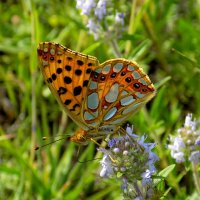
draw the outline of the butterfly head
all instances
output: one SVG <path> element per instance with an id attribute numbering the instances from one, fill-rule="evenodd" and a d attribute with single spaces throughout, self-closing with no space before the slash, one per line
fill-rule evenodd
<path id="1" fill-rule="evenodd" d="M 87 145 L 88 143 L 88 135 L 87 131 L 83 130 L 84 129 L 80 129 L 78 130 L 77 130 L 75 134 L 72 136 L 71 135 L 70 141 L 71 141 L 77 144 L 82 145 Z"/>

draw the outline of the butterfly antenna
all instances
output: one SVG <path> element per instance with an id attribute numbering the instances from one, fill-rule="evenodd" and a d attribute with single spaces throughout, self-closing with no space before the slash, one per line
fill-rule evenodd
<path id="1" fill-rule="evenodd" d="M 46 146 L 50 145 L 61 140 L 67 139 L 65 138 L 60 138 L 58 139 L 57 139 L 53 141 L 48 143 L 41 146 L 39 146 L 35 147 L 35 150 L 38 150 L 45 147 Z"/>
<path id="2" fill-rule="evenodd" d="M 67 137 L 65 138 L 70 137 L 72 136 L 68 134 L 59 134 L 55 136 L 51 136 L 45 137 L 47 136 L 42 137 L 42 140 L 54 139 L 54 138 L 66 136 Z"/>

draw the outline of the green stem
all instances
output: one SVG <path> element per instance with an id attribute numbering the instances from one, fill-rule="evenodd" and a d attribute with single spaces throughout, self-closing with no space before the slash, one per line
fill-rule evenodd
<path id="1" fill-rule="evenodd" d="M 114 39 L 110 41 L 110 44 L 113 50 L 113 52 L 116 57 L 120 57 L 121 59 L 122 55 L 120 51 L 117 43 L 116 40 L 115 41 Z"/>
<path id="2" fill-rule="evenodd" d="M 143 195 L 139 187 L 137 182 L 136 181 L 133 183 L 134 187 L 134 188 L 136 192 L 137 196 L 143 197 Z"/>
<path id="3" fill-rule="evenodd" d="M 135 11 L 137 0 L 132 0 L 132 5 L 130 18 L 129 22 L 130 21 L 128 29 L 128 34 L 132 35 L 135 31 L 135 22 L 134 24 L 135 20 Z M 128 54 L 130 51 L 132 47 L 131 41 L 127 41 L 125 49 L 125 55 L 129 55 Z"/>
<path id="4" fill-rule="evenodd" d="M 193 162 L 192 163 L 192 168 L 194 181 L 196 188 L 199 194 L 200 194 L 200 178 L 198 172 L 198 164 Z"/>
<path id="5" fill-rule="evenodd" d="M 147 12 L 145 12 L 143 16 L 143 21 L 145 29 L 146 27 L 147 33 L 148 33 L 150 37 L 153 42 L 153 44 L 155 48 L 157 55 L 158 58 L 161 64 L 161 67 L 163 67 L 163 69 L 168 70 L 167 65 L 167 63 L 164 55 L 163 52 L 162 46 L 160 41 L 159 40 L 158 35 L 155 30 L 156 30 L 153 23 L 152 23 L 150 18 Z"/>
<path id="6" fill-rule="evenodd" d="M 37 117 L 36 108 L 36 65 L 37 67 L 36 60 L 36 23 L 37 19 L 35 9 L 35 5 L 33 1 L 32 0 L 30 1 L 31 5 L 31 19 L 30 17 L 31 23 L 31 46 L 30 63 L 31 81 L 31 100 L 32 104 L 31 109 L 31 122 L 32 120 L 31 129 L 31 133 L 32 137 L 31 142 L 32 140 L 31 149 L 31 154 L 30 158 L 32 162 L 34 159 L 35 153 L 34 146 L 35 148 L 36 138 L 36 125 L 37 127 L 36 120 L 36 115 Z"/>

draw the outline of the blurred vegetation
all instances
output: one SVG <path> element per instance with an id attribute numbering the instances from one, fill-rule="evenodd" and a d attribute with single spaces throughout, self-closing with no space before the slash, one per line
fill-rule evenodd
<path id="1" fill-rule="evenodd" d="M 85 52 L 98 58 L 101 62 L 114 57 L 112 49 L 107 42 L 103 40 L 95 41 L 86 28 L 84 19 L 76 8 L 76 2 L 68 0 L 20 0 L 2 0 L 0 4 L 0 87 L 0 199 L 13 199 L 17 200 L 36 199 L 85 199 L 89 200 L 98 199 L 121 199 L 119 182 L 101 179 L 98 174 L 99 160 L 93 160 L 102 156 L 96 154 L 96 148 L 94 144 L 82 147 L 78 153 L 78 146 L 67 141 L 67 139 L 48 146 L 38 151 L 34 151 L 35 146 L 50 142 L 58 135 L 73 134 L 77 127 L 61 110 L 45 84 L 37 63 L 36 47 L 40 41 L 52 41 L 60 43 L 76 51 Z M 147 106 L 130 119 L 138 134 L 148 134 L 150 140 L 157 143 L 157 153 L 160 158 L 157 168 L 161 170 L 175 162 L 170 157 L 170 153 L 166 147 L 169 134 L 174 134 L 177 128 L 182 125 L 186 114 L 190 111 L 196 117 L 200 117 L 200 46 L 200 1 L 172 0 L 152 0 L 143 6 L 139 0 L 134 11 L 135 17 L 130 19 L 132 2 L 127 0 L 126 26 L 130 28 L 117 41 L 121 51 L 125 58 L 136 60 L 144 69 L 159 88 L 156 96 Z M 177 165 L 175 169 L 167 178 L 163 190 L 171 188 L 167 199 L 186 199 L 189 195 L 191 200 L 196 194 L 190 172 L 182 165 Z M 49 137 L 46 142 L 42 141 L 43 136 Z"/>

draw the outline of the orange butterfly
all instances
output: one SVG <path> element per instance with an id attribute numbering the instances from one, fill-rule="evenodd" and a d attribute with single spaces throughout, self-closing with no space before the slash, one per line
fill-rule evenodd
<path id="1" fill-rule="evenodd" d="M 71 137 L 71 141 L 81 144 L 86 144 L 91 139 L 96 139 L 104 137 L 109 134 L 117 132 L 121 124 L 129 117 L 138 110 L 152 98 L 155 94 L 155 89 L 149 78 L 136 63 L 122 58 L 112 59 L 100 64 L 97 58 L 73 51 L 59 44 L 48 42 L 39 43 L 38 54 L 41 70 L 46 81 L 53 94 L 69 116 L 72 119 L 82 128 Z"/>

